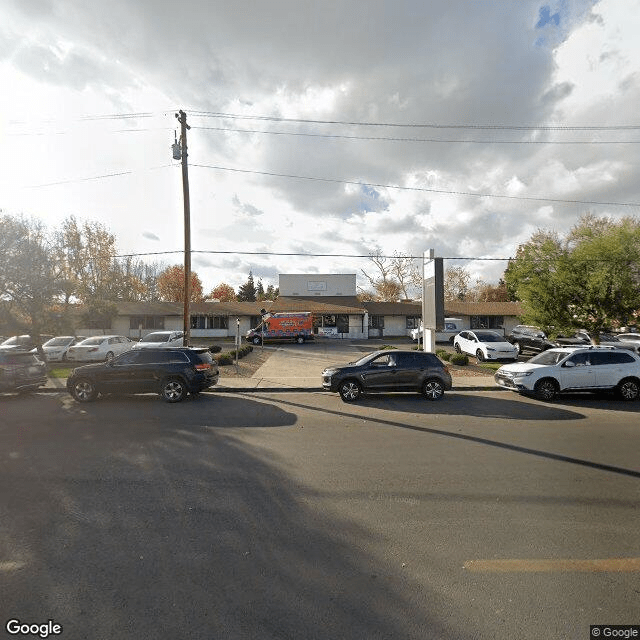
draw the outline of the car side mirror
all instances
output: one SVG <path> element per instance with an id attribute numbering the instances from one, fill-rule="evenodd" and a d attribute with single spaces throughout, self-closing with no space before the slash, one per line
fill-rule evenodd
<path id="1" fill-rule="evenodd" d="M 572 368 L 576 366 L 575 362 L 571 361 L 567 361 L 563 366 L 567 368 Z"/>

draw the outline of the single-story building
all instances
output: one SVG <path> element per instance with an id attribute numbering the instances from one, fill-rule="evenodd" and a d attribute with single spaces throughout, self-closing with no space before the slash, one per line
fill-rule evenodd
<path id="1" fill-rule="evenodd" d="M 361 302 L 354 296 L 299 297 L 281 296 L 274 301 L 248 302 L 211 302 L 190 304 L 192 338 L 234 338 L 239 328 L 241 337 L 261 322 L 261 309 L 271 312 L 312 312 L 314 319 L 314 333 L 318 336 L 349 339 L 360 339 L 408 336 L 412 329 L 419 326 L 422 310 L 421 302 Z M 116 304 L 118 312 L 108 331 L 138 340 L 154 330 L 181 330 L 183 326 L 183 304 L 168 302 L 122 302 Z M 522 311 L 519 303 L 481 303 L 445 302 L 445 316 L 461 318 L 463 328 L 476 329 L 485 328 L 508 332 L 519 323 L 519 315 Z M 104 333 L 105 329 L 78 327 L 78 335 L 92 335 Z"/>
<path id="2" fill-rule="evenodd" d="M 419 326 L 423 308 L 419 301 L 388 302 L 361 302 L 356 295 L 356 274 L 281 274 L 279 278 L 280 296 L 274 301 L 244 302 L 214 302 L 194 303 L 190 305 L 190 330 L 193 338 L 234 338 L 239 330 L 241 337 L 261 323 L 261 309 L 270 312 L 311 312 L 314 319 L 314 333 L 319 336 L 353 339 L 359 339 L 408 336 L 412 329 Z M 181 330 L 183 326 L 183 307 L 182 303 L 162 302 L 117 302 L 117 315 L 113 320 L 109 330 L 114 333 L 138 339 L 153 331 L 164 330 Z M 508 331 L 518 323 L 522 310 L 519 303 L 487 303 L 445 302 L 445 316 L 461 318 L 464 329 L 484 328 Z M 78 328 L 77 333 L 81 335 L 104 333 L 103 329 Z"/>

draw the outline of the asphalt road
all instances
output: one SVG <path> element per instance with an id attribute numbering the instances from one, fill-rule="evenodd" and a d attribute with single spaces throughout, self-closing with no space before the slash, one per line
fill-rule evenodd
<path id="1" fill-rule="evenodd" d="M 154 396 L 104 398 L 90 405 L 78 405 L 65 394 L 0 397 L 0 613 L 5 637 L 5 620 L 62 625 L 61 639 L 229 638 L 416 639 L 589 638 L 589 624 L 640 624 L 640 419 L 640 404 L 587 396 L 570 396 L 550 405 L 503 392 L 451 393 L 435 404 L 415 395 L 371 397 L 351 406 L 326 393 L 224 394 L 218 392 L 169 406 Z"/>

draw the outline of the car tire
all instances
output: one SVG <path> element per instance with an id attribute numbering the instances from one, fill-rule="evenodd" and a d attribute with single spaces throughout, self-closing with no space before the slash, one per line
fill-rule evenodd
<path id="1" fill-rule="evenodd" d="M 178 378 L 168 378 L 163 381 L 161 387 L 160 394 L 165 402 L 174 403 L 180 402 L 187 396 L 187 389 L 185 383 Z"/>
<path id="2" fill-rule="evenodd" d="M 305 340 L 304 336 L 297 336 L 296 341 L 298 344 L 302 344 L 306 341 Z"/>
<path id="3" fill-rule="evenodd" d="M 559 389 L 556 381 L 549 378 L 544 378 L 536 383 L 534 389 L 535 396 L 540 400 L 547 402 L 549 402 L 553 400 L 557 394 Z"/>
<path id="4" fill-rule="evenodd" d="M 618 396 L 625 401 L 630 401 L 637 400 L 640 395 L 640 383 L 637 379 L 631 378 L 624 378 L 618 385 L 616 389 Z"/>
<path id="5" fill-rule="evenodd" d="M 111 362 L 114 358 L 115 357 L 113 352 L 109 351 L 106 355 L 105 360 L 107 363 Z"/>
<path id="6" fill-rule="evenodd" d="M 98 395 L 98 391 L 94 383 L 89 378 L 78 378 L 72 382 L 70 389 L 70 393 L 75 400 L 79 402 L 90 402 L 95 400 Z"/>
<path id="7" fill-rule="evenodd" d="M 362 389 L 360 385 L 356 380 L 350 379 L 351 380 L 346 380 L 340 383 L 338 391 L 341 398 L 344 402 L 354 402 L 360 397 L 362 393 Z"/>
<path id="8" fill-rule="evenodd" d="M 426 380 L 423 384 L 422 391 L 423 395 L 428 399 L 432 401 L 438 400 L 442 398 L 445 392 L 445 388 L 442 382 L 439 379 L 434 378 Z"/>
<path id="9" fill-rule="evenodd" d="M 520 355 L 522 354 L 523 350 L 522 345 L 518 342 L 517 341 L 513 343 L 517 350 L 517 354 Z"/>
<path id="10" fill-rule="evenodd" d="M 252 339 L 253 344 L 255 345 L 259 345 L 261 344 L 261 340 L 259 336 L 254 336 Z"/>
<path id="11" fill-rule="evenodd" d="M 455 351 L 459 354 L 463 353 L 462 352 L 461 348 L 459 343 L 455 343 L 454 345 Z"/>
<path id="12" fill-rule="evenodd" d="M 478 349 L 476 352 L 476 358 L 479 363 L 485 361 L 485 358 L 483 353 L 481 349 Z"/>

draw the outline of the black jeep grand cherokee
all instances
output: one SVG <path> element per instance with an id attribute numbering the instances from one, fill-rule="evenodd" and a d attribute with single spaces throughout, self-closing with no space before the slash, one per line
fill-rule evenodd
<path id="1" fill-rule="evenodd" d="M 100 393 L 159 393 L 166 402 L 174 403 L 183 400 L 188 393 L 196 394 L 216 384 L 219 376 L 218 367 L 207 348 L 197 348 L 178 347 L 170 348 L 135 350 L 128 351 L 105 363 L 87 365 L 74 369 L 67 381 L 67 390 L 78 402 L 89 402 L 95 400 Z"/>

